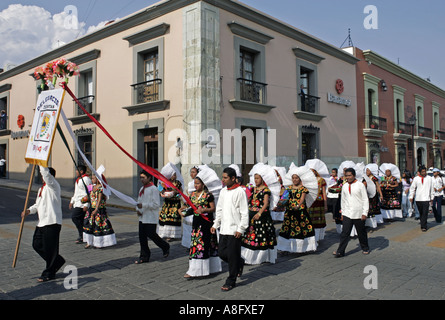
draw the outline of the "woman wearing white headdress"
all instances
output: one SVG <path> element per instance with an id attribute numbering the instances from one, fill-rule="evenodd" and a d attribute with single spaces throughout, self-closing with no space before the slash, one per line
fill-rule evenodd
<path id="1" fill-rule="evenodd" d="M 182 234 L 181 221 L 181 216 L 178 211 L 181 206 L 181 195 L 174 189 L 160 182 L 159 187 L 161 196 L 164 200 L 163 206 L 160 212 L 159 221 L 158 233 L 161 238 L 167 238 L 167 242 L 173 239 L 180 239 Z M 174 164 L 169 163 L 161 169 L 161 173 L 165 178 L 169 179 L 172 184 L 178 189 L 182 190 L 184 183 L 184 181 L 180 172 Z"/>
<path id="2" fill-rule="evenodd" d="M 85 214 L 83 240 L 88 244 L 84 247 L 87 249 L 93 247 L 98 248 L 102 248 L 116 245 L 116 239 L 115 234 L 106 210 L 106 203 L 107 197 L 104 193 L 104 188 L 97 176 L 93 175 L 92 178 L 93 188 L 90 193 L 91 201 L 91 210 Z M 105 169 L 102 165 L 96 172 L 103 182 L 107 183 L 104 174 Z"/>
<path id="3" fill-rule="evenodd" d="M 380 186 L 378 175 L 379 169 L 377 164 L 372 163 L 365 166 L 365 174 L 369 181 L 366 181 L 366 186 L 371 183 L 375 184 L 376 191 L 375 195 L 369 198 L 369 204 L 370 206 L 368 214 L 368 218 L 370 221 L 367 220 L 367 226 L 376 227 L 376 224 L 383 223 L 382 215 L 380 209 L 380 202 L 383 198 L 382 192 Z M 371 221 L 371 226 L 370 224 Z"/>
<path id="4" fill-rule="evenodd" d="M 277 240 L 277 249 L 284 252 L 296 252 L 300 253 L 314 251 L 318 248 L 315 238 L 315 232 L 306 209 L 314 202 L 318 192 L 318 184 L 317 179 L 313 172 L 307 167 L 298 167 L 292 166 L 287 174 L 285 181 L 291 181 L 292 185 L 288 186 L 278 205 L 285 207 L 284 221 Z"/>
<path id="5" fill-rule="evenodd" d="M 195 191 L 191 192 L 190 199 L 197 209 L 196 213 L 190 209 L 184 214 L 185 206 L 178 211 L 183 215 L 191 215 L 193 217 L 191 237 L 189 257 L 189 269 L 183 278 L 189 278 L 206 276 L 213 273 L 221 272 L 221 261 L 218 255 L 218 242 L 216 234 L 212 234 L 210 230 L 213 224 L 215 209 L 220 190 L 222 189 L 221 181 L 215 172 L 210 167 L 200 169 L 194 180 Z"/>
<path id="6" fill-rule="evenodd" d="M 286 175 L 286 169 L 283 167 L 273 167 L 276 173 L 281 186 L 280 194 L 280 198 L 284 193 L 286 188 L 284 185 L 284 178 Z M 284 209 L 279 209 L 282 211 L 278 211 L 278 208 L 273 208 L 272 206 L 271 216 L 273 221 L 283 221 L 284 219 Z"/>
<path id="7" fill-rule="evenodd" d="M 321 160 L 317 159 L 312 159 L 307 161 L 305 165 L 311 169 L 317 177 L 318 185 L 318 194 L 316 199 L 312 206 L 308 208 L 308 212 L 310 216 L 312 224 L 314 228 L 317 242 L 324 239 L 325 235 L 326 225 L 326 219 L 325 214 L 327 210 L 327 183 L 326 181 L 329 177 L 329 172 L 327 167 Z"/>
<path id="8" fill-rule="evenodd" d="M 381 206 L 381 211 L 384 219 L 391 221 L 395 218 L 403 218 L 401 207 L 401 202 L 398 193 L 399 180 L 401 179 L 400 171 L 396 165 L 388 163 L 385 163 L 380 166 L 380 172 L 384 173 L 381 184 L 383 199 Z"/>
<path id="9" fill-rule="evenodd" d="M 190 246 L 192 227 L 193 217 L 194 216 L 190 215 L 186 217 L 184 217 L 182 227 L 182 240 L 181 244 L 182 246 L 187 248 L 187 250 Z M 190 169 L 190 176 L 191 180 L 188 184 L 187 193 L 190 196 L 195 189 L 194 182 L 195 177 L 196 177 L 199 172 L 199 166 L 195 166 Z"/>
<path id="10" fill-rule="evenodd" d="M 266 262 L 275 263 L 277 255 L 277 251 L 275 247 L 277 243 L 275 229 L 270 213 L 270 206 L 275 207 L 279 199 L 279 195 L 281 187 L 277 176 L 274 169 L 270 165 L 258 164 L 253 167 L 250 173 L 251 178 L 255 186 L 251 188 L 251 195 L 248 199 L 249 217 L 249 227 L 242 238 L 241 256 L 245 260 L 245 264 L 252 265 L 257 265 Z"/>

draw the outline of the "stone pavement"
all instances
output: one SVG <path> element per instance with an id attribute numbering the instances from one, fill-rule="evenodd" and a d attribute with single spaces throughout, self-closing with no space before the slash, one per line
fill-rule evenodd
<path id="1" fill-rule="evenodd" d="M 30 218 L 26 221 L 16 269 L 11 268 L 20 223 L 19 219 L 11 218 L 0 221 L 0 300 L 136 300 L 203 301 L 329 300 L 445 300 L 445 228 L 444 224 L 436 224 L 430 215 L 428 232 L 422 234 L 418 222 L 413 219 L 400 220 L 384 224 L 369 233 L 370 255 L 362 255 L 357 238 L 350 241 L 345 258 L 336 259 L 332 255 L 338 244 L 338 236 L 330 214 L 327 215 L 328 224 L 326 238 L 321 242 L 317 252 L 312 254 L 279 256 L 276 264 L 265 264 L 258 266 L 247 266 L 236 288 L 228 293 L 219 290 L 227 275 L 227 265 L 223 262 L 223 272 L 201 279 L 189 280 L 182 278 L 188 268 L 187 252 L 179 241 L 172 242 L 170 256 L 166 259 L 162 257 L 161 250 L 149 241 L 152 252 L 151 262 L 135 266 L 134 261 L 139 254 L 138 223 L 135 212 L 116 200 L 110 200 L 109 215 L 116 233 L 118 244 L 114 247 L 102 249 L 84 249 L 82 245 L 74 244 L 76 233 L 68 211 L 64 211 L 64 217 L 60 245 L 60 253 L 67 261 L 65 267 L 69 265 L 76 267 L 78 276 L 77 289 L 66 289 L 64 283 L 72 284 L 67 277 L 73 273 L 60 271 L 55 281 L 40 284 L 36 281 L 44 265 L 43 261 L 33 250 L 31 244 L 36 218 Z M 3 187 L 12 190 L 23 200 L 27 186 L 19 182 L 0 180 L 0 198 Z M 66 208 L 72 191 L 64 190 L 64 208 Z M 372 275 L 372 282 L 377 288 L 365 288 Z M 371 273 L 365 273 L 366 266 L 375 266 Z M 3 205 L 0 210 L 9 210 Z"/>

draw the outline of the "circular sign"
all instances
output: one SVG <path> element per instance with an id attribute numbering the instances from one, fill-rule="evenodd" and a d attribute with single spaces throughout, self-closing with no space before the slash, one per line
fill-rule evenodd
<path id="1" fill-rule="evenodd" d="M 25 125 L 25 119 L 23 115 L 19 115 L 18 117 L 17 124 L 20 129 L 23 129 Z"/>
<path id="2" fill-rule="evenodd" d="M 342 80 L 341 79 L 337 79 L 339 80 L 336 80 L 336 90 L 338 94 L 342 94 L 344 91 L 344 84 Z"/>

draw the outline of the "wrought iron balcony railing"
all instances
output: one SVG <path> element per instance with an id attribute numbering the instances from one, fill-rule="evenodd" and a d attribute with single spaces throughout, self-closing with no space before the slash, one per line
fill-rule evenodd
<path id="1" fill-rule="evenodd" d="M 438 130 L 437 130 L 435 134 L 435 137 L 433 137 L 437 140 L 445 140 L 445 132 Z"/>
<path id="2" fill-rule="evenodd" d="M 304 95 L 300 93 L 299 95 L 301 100 L 301 111 L 312 113 L 317 113 L 318 109 L 318 103 L 320 99 L 320 97 L 310 95 L 306 94 Z"/>
<path id="3" fill-rule="evenodd" d="M 370 115 L 368 116 L 366 116 L 368 120 L 367 127 L 368 129 L 372 129 L 384 131 L 387 131 L 387 120 L 388 119 Z"/>
<path id="4" fill-rule="evenodd" d="M 80 103 L 84 108 L 84 109 L 90 113 L 93 113 L 93 105 L 95 98 L 95 96 L 93 95 L 82 97 L 77 99 Z M 80 116 L 85 115 L 84 111 L 76 104 L 76 116 Z"/>
<path id="5" fill-rule="evenodd" d="M 266 90 L 267 84 L 258 82 L 251 80 L 240 78 L 236 79 L 240 84 L 240 99 L 246 101 L 264 104 L 266 103 Z"/>
<path id="6" fill-rule="evenodd" d="M 417 129 L 418 136 L 430 138 L 433 138 L 433 134 L 432 129 L 420 126 L 418 126 L 418 131 Z"/>
<path id="7" fill-rule="evenodd" d="M 131 85 L 135 91 L 136 93 L 136 103 L 139 104 L 144 103 L 155 102 L 160 100 L 160 87 L 162 83 L 162 79 L 153 79 L 155 80 L 151 80 Z"/>
<path id="8" fill-rule="evenodd" d="M 407 123 L 399 122 L 397 123 L 396 121 L 395 126 L 395 132 L 401 134 L 412 135 L 413 127 L 413 126 Z"/>

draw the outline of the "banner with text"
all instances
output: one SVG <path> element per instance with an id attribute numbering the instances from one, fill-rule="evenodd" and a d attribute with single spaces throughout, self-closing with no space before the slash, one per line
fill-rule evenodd
<path id="1" fill-rule="evenodd" d="M 58 122 L 65 92 L 65 89 L 55 89 L 57 90 L 44 91 L 40 94 L 38 99 L 33 122 L 26 153 L 25 160 L 28 163 L 47 167 Z"/>

